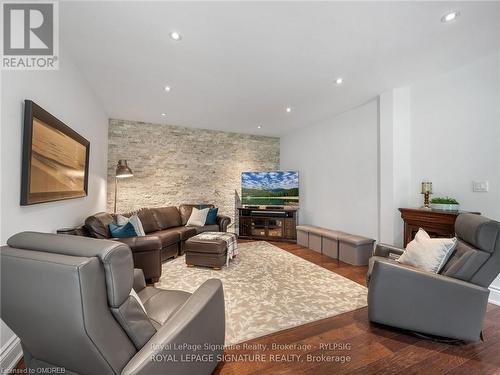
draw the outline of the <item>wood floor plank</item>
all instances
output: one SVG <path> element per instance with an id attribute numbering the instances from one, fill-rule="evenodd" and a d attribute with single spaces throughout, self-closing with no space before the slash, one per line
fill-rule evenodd
<path id="1" fill-rule="evenodd" d="M 252 340 L 252 344 L 293 343 L 307 343 L 315 345 L 315 350 L 301 352 L 317 356 L 334 356 L 345 353 L 335 350 L 319 349 L 318 344 L 323 343 L 347 342 L 351 344 L 351 361 L 347 363 L 339 363 L 296 361 L 284 363 L 269 361 L 254 363 L 237 363 L 231 362 L 221 363 L 214 373 L 219 375 L 310 374 L 426 374 L 500 374 L 500 307 L 489 304 L 483 330 L 487 341 L 458 345 L 441 343 L 424 340 L 402 330 L 369 323 L 366 308 L 361 309 Z M 272 244 L 300 257 L 366 286 L 365 279 L 367 267 L 356 267 L 330 258 L 296 244 L 273 242 Z M 227 353 L 237 354 L 244 351 L 228 350 Z M 282 354 L 298 354 L 294 351 L 282 351 Z M 258 354 L 266 354 L 266 351 L 259 351 Z"/>

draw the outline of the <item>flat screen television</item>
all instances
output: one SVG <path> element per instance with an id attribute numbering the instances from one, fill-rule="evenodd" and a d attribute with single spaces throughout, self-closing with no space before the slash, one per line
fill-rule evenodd
<path id="1" fill-rule="evenodd" d="M 242 195 L 241 200 L 242 205 L 260 205 L 283 206 L 299 206 L 299 176 L 297 171 L 269 171 L 267 172 L 243 172 L 241 176 Z"/>
<path id="2" fill-rule="evenodd" d="M 25 100 L 23 147 L 21 198 L 21 205 L 28 205 L 59 200 L 86 197 L 88 186 L 89 150 L 90 145 L 89 141 L 51 114 L 30 100 Z"/>

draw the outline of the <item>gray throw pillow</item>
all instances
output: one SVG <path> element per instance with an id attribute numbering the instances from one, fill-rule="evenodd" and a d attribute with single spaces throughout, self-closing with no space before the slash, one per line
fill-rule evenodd
<path id="1" fill-rule="evenodd" d="M 120 225 L 125 225 L 129 222 L 131 223 L 135 230 L 137 234 L 137 236 L 145 236 L 145 232 L 143 228 L 142 224 L 137 214 L 133 214 L 130 218 L 128 218 L 122 215 L 118 215 L 116 216 L 117 224 Z"/>

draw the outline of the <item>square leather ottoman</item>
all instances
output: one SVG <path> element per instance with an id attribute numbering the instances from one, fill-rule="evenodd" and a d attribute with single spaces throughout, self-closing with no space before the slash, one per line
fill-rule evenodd
<path id="1" fill-rule="evenodd" d="M 188 266 L 199 266 L 210 267 L 216 269 L 221 269 L 226 263 L 227 249 L 227 245 L 226 241 L 219 239 L 214 239 L 210 240 L 204 239 L 200 239 L 193 237 L 186 240 L 184 248 L 185 254 L 185 261 Z"/>

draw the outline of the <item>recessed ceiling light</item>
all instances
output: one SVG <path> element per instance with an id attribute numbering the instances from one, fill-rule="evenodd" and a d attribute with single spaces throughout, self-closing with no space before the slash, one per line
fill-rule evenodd
<path id="1" fill-rule="evenodd" d="M 343 82 L 343 78 L 340 77 L 336 79 L 335 82 L 337 85 L 341 85 Z"/>
<path id="2" fill-rule="evenodd" d="M 170 32 L 170 36 L 173 40 L 177 41 L 181 40 L 181 36 L 179 32 L 175 31 L 171 31 L 173 32 Z"/>
<path id="3" fill-rule="evenodd" d="M 170 86 L 165 86 L 164 89 L 166 92 L 170 92 L 171 88 Z"/>
<path id="4" fill-rule="evenodd" d="M 260 129 L 263 127 L 260 125 L 258 125 L 257 128 Z"/>
<path id="5" fill-rule="evenodd" d="M 291 107 L 287 107 L 286 110 L 287 113 L 290 113 L 292 111 Z"/>
<path id="6" fill-rule="evenodd" d="M 161 113 L 161 115 L 165 117 L 166 115 L 166 113 Z"/>
<path id="7" fill-rule="evenodd" d="M 441 22 L 446 23 L 454 21 L 460 14 L 460 12 L 458 11 L 453 11 L 446 14 L 441 18 Z"/>

